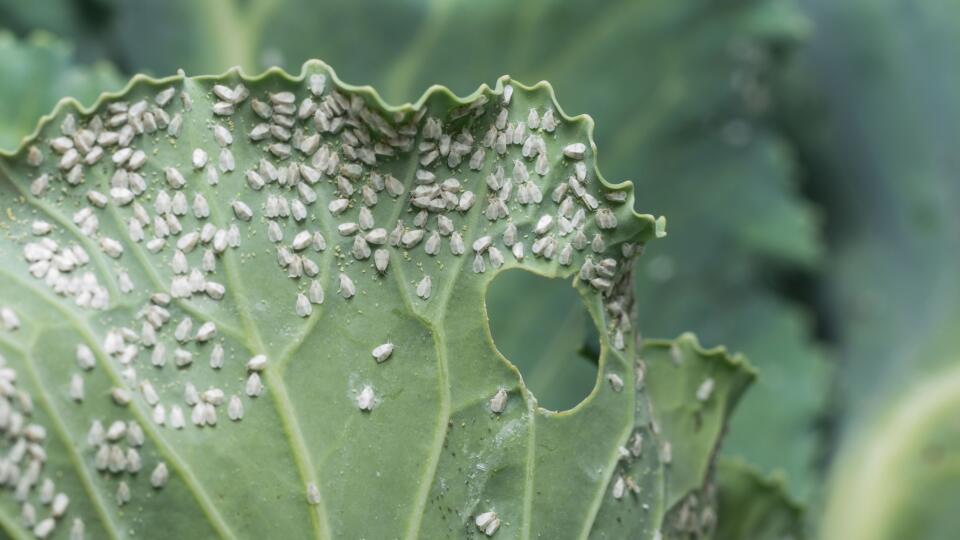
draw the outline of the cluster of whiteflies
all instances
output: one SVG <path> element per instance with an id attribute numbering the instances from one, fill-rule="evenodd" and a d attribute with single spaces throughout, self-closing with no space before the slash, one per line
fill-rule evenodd
<path id="1" fill-rule="evenodd" d="M 48 538 L 64 519 L 70 504 L 70 497 L 56 488 L 55 473 L 48 470 L 47 440 L 48 434 L 45 426 L 33 420 L 34 412 L 34 401 L 31 393 L 17 386 L 18 371 L 0 354 L 0 435 L 4 440 L 4 449 L 0 457 L 0 489 L 11 490 L 13 499 L 19 504 L 22 523 L 39 538 Z M 8 307 L 0 307 L 0 329 L 7 332 L 18 332 L 22 321 L 15 311 Z M 71 539 L 83 538 L 85 523 L 79 518 L 74 518 L 70 530 Z"/>
<path id="2" fill-rule="evenodd" d="M 140 447 L 152 439 L 164 445 L 159 428 L 215 427 L 224 409 L 229 420 L 241 421 L 245 404 L 270 388 L 266 353 L 243 347 L 240 332 L 216 320 L 194 300 L 221 302 L 239 285 L 222 262 L 250 239 L 264 237 L 275 252 L 278 270 L 297 285 L 290 315 L 308 320 L 325 300 L 325 280 L 335 280 L 338 294 L 349 301 L 361 287 L 374 286 L 388 273 L 392 258 L 419 272 L 411 291 L 424 303 L 438 290 L 453 288 L 456 270 L 432 276 L 410 259 L 421 252 L 429 258 L 448 253 L 458 260 L 472 250 L 472 273 L 535 262 L 579 267 L 579 279 L 603 295 L 614 348 L 623 351 L 629 328 L 628 266 L 617 262 L 633 257 L 637 247 L 626 242 L 619 253 L 609 253 L 606 236 L 619 226 L 612 206 L 626 202 L 625 189 L 609 189 L 593 179 L 586 163 L 591 149 L 583 142 L 555 145 L 563 124 L 551 106 L 520 108 L 512 84 L 440 114 L 430 108 L 385 114 L 370 106 L 363 94 L 328 87 L 326 75 L 311 74 L 300 97 L 293 89 L 254 95 L 243 85 L 214 84 L 208 92 L 197 83 L 183 78 L 183 88 L 168 87 L 135 101 L 114 100 L 82 121 L 68 113 L 47 145 L 55 159 L 38 143 L 26 150 L 26 163 L 37 171 L 26 195 L 49 219 L 33 219 L 23 253 L 33 277 L 82 308 L 109 309 L 129 297 L 142 299 L 135 324 L 117 324 L 96 343 L 78 343 L 69 394 L 78 405 L 85 401 L 85 377 L 101 363 L 113 386 L 109 398 L 135 419 L 91 419 L 87 442 L 94 467 L 117 480 L 117 504 L 127 504 L 133 495 L 123 476 L 137 474 L 144 466 Z M 190 370 L 201 355 L 213 372 L 234 369 L 228 358 L 242 355 L 245 382 L 237 388 L 182 386 L 182 397 L 153 382 L 167 369 Z M 368 414 L 381 403 L 372 383 L 362 383 L 354 391 L 355 407 Z M 170 473 L 164 461 L 149 464 L 152 487 L 162 489 Z M 495 511 L 478 515 L 475 525 L 489 536 L 501 526 Z M 71 220 L 57 218 L 62 192 L 78 195 Z M 226 210 L 217 207 L 221 178 L 237 178 Z M 509 393 L 501 388 L 489 399 L 490 412 L 501 415 L 509 405 Z M 185 164 L 164 158 L 184 141 L 196 141 Z M 375 362 L 384 363 L 395 353 L 389 340 L 371 350 Z M 250 151 L 234 153 L 236 132 L 245 125 Z M 615 393 L 624 389 L 622 377 L 612 372 L 606 377 Z M 617 499 L 632 485 L 621 477 L 612 485 Z M 306 486 L 308 503 L 320 502 L 319 488 Z M 45 537 L 53 528 L 41 520 L 35 533 Z M 409 173 L 402 180 L 393 175 L 401 162 Z M 36 482 L 28 468 L 18 476 Z M 339 260 L 338 272 L 325 271 Z M 461 180 L 465 168 L 474 180 Z M 375 274 L 363 275 L 371 262 Z"/>

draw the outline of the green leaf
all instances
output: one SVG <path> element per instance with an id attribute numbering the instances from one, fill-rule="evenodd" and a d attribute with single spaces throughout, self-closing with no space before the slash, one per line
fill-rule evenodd
<path id="1" fill-rule="evenodd" d="M 46 34 L 34 34 L 24 42 L 18 42 L 11 33 L 0 31 L 0 57 L 4 58 L 0 66 L 0 148 L 11 149 L 34 129 L 40 116 L 46 113 L 63 97 L 70 96 L 84 103 L 92 103 L 103 91 L 120 89 L 122 83 L 119 77 L 109 65 L 102 63 L 89 66 L 78 66 L 73 63 L 70 47 Z"/>
<path id="2" fill-rule="evenodd" d="M 896 1 L 810 2 L 803 5 L 817 25 L 819 38 L 811 42 L 789 80 L 795 100 L 786 117 L 808 165 L 809 188 L 831 210 L 831 261 L 825 289 L 834 299 L 826 307 L 841 342 L 836 388 L 835 446 L 820 535 L 825 538 L 878 539 L 904 538 L 936 539 L 955 538 L 960 522 L 954 509 L 958 487 L 956 407 L 960 310 L 958 220 L 957 166 L 952 155 L 960 114 L 955 89 L 960 81 L 954 60 L 960 52 L 960 9 L 948 2 L 929 2 L 908 6 Z"/>
<path id="3" fill-rule="evenodd" d="M 3 382 L 10 464 L 18 462 L 20 493 L 0 496 L 0 526 L 15 539 L 32 534 L 20 517 L 31 504 L 41 537 L 49 525 L 45 492 L 64 493 L 70 502 L 54 533 L 62 538 L 81 520 L 88 537 L 301 537 L 434 538 L 483 536 L 474 520 L 499 517 L 499 537 L 603 537 L 611 526 L 604 517 L 614 514 L 641 537 L 652 538 L 662 519 L 670 468 L 652 451 L 625 457 L 620 449 L 641 432 L 655 449 L 645 390 L 635 384 L 637 354 L 631 320 L 631 260 L 649 238 L 663 236 L 664 219 L 634 213 L 631 184 L 610 185 L 596 172 L 590 118 L 565 116 L 545 82 L 529 88 L 505 78 L 462 99 L 437 86 L 412 106 L 387 107 L 370 88 L 345 85 L 321 62 L 309 62 L 297 78 L 274 70 L 252 79 L 233 72 L 217 77 L 135 78 L 121 94 L 103 96 L 91 110 L 64 100 L 15 154 L 0 156 L 0 228 Z M 540 408 L 511 363 L 496 351 L 484 314 L 485 288 L 498 273 L 514 267 L 570 281 L 582 299 L 600 335 L 599 373 L 590 396 L 573 410 L 558 414 Z M 390 265 L 379 270 L 367 249 L 384 250 Z M 688 434 L 670 430 L 678 458 Z M 507 246 L 511 224 L 525 256 Z M 286 123 L 293 133 L 289 157 L 283 147 Z M 516 143 L 501 147 L 506 130 L 517 134 Z M 637 490 L 616 488 L 628 476 Z"/>
<path id="4" fill-rule="evenodd" d="M 669 454 L 671 467 L 667 487 L 667 506 L 675 506 L 687 494 L 702 487 L 706 481 L 728 418 L 744 392 L 757 375 L 744 357 L 738 355 L 730 356 L 723 348 L 703 349 L 693 334 L 686 334 L 674 341 L 651 340 L 646 343 L 643 352 L 651 404 L 651 414 L 669 448 L 660 447 L 661 454 Z"/>
<path id="5" fill-rule="evenodd" d="M 642 456 L 656 455 L 665 463 L 664 508 L 669 510 L 663 517 L 662 535 L 669 539 L 710 537 L 716 523 L 717 512 L 713 466 L 727 422 L 740 397 L 755 377 L 755 373 L 743 357 L 728 355 L 723 348 L 703 349 L 694 335 L 686 334 L 674 340 L 647 341 L 642 350 L 643 361 L 638 367 L 638 377 L 643 381 L 649 397 L 649 404 L 637 403 L 640 407 L 648 406 L 649 423 L 641 433 L 642 437 L 631 439 L 623 450 L 624 455 L 640 455 L 641 459 L 624 461 L 622 465 L 624 478 L 633 479 L 645 468 L 650 466 Z M 609 498 L 602 507 L 592 536 L 600 538 L 643 538 L 641 523 L 624 514 L 622 505 Z"/>
<path id="6" fill-rule="evenodd" d="M 805 538 L 803 509 L 788 496 L 782 477 L 764 478 L 752 467 L 740 461 L 727 458 L 719 461 L 717 471 L 719 514 L 718 527 L 715 538 L 719 540 L 777 540 Z"/>
<path id="7" fill-rule="evenodd" d="M 817 483 L 812 467 L 815 443 L 811 427 L 822 403 L 824 366 L 802 310 L 783 296 L 778 276 L 818 272 L 822 253 L 818 212 L 797 191 L 792 151 L 767 117 L 773 98 L 769 81 L 783 69 L 783 60 L 809 32 L 809 23 L 791 0 L 746 0 L 718 3 L 684 0 L 557 2 L 535 0 L 521 3 L 502 1 L 309 2 L 301 0 L 206 1 L 156 0 L 114 3 L 105 19 L 117 22 L 99 34 L 118 46 L 113 58 L 134 70 L 168 75 L 181 66 L 193 72 L 213 72 L 233 66 L 295 66 L 321 53 L 349 79 L 370 81 L 391 100 L 407 100 L 437 81 L 463 93 L 506 72 L 521 80 L 551 80 L 570 111 L 589 111 L 597 121 L 603 168 L 614 177 L 635 178 L 640 204 L 671 218 L 671 241 L 656 243 L 637 270 L 640 327 L 646 336 L 674 336 L 691 329 L 709 344 L 724 343 L 747 354 L 769 378 L 761 377 L 762 391 L 744 401 L 743 413 L 779 430 L 767 445 L 744 444 L 737 427 L 728 450 L 770 470 L 784 468 L 796 493 L 806 496 Z M 576 303 L 562 310 L 554 298 L 536 303 L 553 317 L 543 325 L 572 324 L 572 331 L 557 332 L 555 347 L 522 349 L 526 334 L 516 334 L 519 365 L 531 387 L 551 388 L 542 400 L 559 408 L 579 402 L 591 380 L 578 377 L 589 372 L 579 360 L 553 353 L 573 346 L 581 329 L 569 319 Z M 495 290 L 496 297 L 487 300 L 492 320 L 507 319 L 515 310 L 510 293 Z M 11 10 L 31 12 L 36 2 L 17 2 Z M 753 318 L 758 312 L 772 319 L 769 329 Z"/>

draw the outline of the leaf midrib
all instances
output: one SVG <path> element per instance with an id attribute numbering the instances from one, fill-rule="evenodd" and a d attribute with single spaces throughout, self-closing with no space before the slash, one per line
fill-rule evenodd
<path id="1" fill-rule="evenodd" d="M 315 474 L 299 423 L 290 400 L 282 374 L 282 369 L 269 362 L 263 382 L 269 390 L 297 468 L 305 501 L 307 485 L 312 483 L 320 487 Z M 252 313 L 247 297 L 241 292 L 247 290 L 238 271 L 239 266 L 234 251 L 229 249 L 224 252 L 224 270 L 228 288 L 234 297 L 238 314 L 245 332 L 254 343 L 245 343 L 252 354 L 269 354 Z M 332 538 L 327 514 L 321 491 L 321 502 L 313 506 L 313 511 L 309 512 L 315 538 L 322 540 Z M 210 205 L 209 220 L 219 227 L 223 226 L 219 210 L 220 205 Z M 201 181 L 196 183 L 196 188 L 210 200 L 219 200 L 208 188 L 206 182 Z M 191 92 L 197 97 L 207 106 L 212 108 L 212 104 L 205 92 Z M 192 89 L 199 88 L 198 83 L 186 78 L 184 84 Z M 184 130 L 185 134 L 199 133 L 198 129 Z"/>

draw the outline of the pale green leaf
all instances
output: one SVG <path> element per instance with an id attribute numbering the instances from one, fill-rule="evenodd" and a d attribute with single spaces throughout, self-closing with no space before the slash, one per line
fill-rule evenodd
<path id="1" fill-rule="evenodd" d="M 643 437 L 631 439 L 622 451 L 628 456 L 638 454 L 641 459 L 621 461 L 622 476 L 630 480 L 652 474 L 655 469 L 650 456 L 655 455 L 666 464 L 663 506 L 668 511 L 662 516 L 661 537 L 669 539 L 710 538 L 717 523 L 716 481 L 713 471 L 714 463 L 729 416 L 747 387 L 755 377 L 754 371 L 742 356 L 729 356 L 722 348 L 704 349 L 693 335 L 685 334 L 674 340 L 658 340 L 645 343 L 642 352 L 643 359 L 638 377 L 642 377 L 649 397 L 649 403 L 637 403 L 648 410 L 638 409 L 637 418 L 649 417 L 649 424 L 637 432 Z M 592 537 L 616 539 L 645 537 L 643 524 L 631 518 L 618 501 L 609 497 L 602 506 Z M 660 509 L 650 507 L 647 511 L 656 512 Z M 629 490 L 632 482 L 626 481 Z"/>
<path id="2" fill-rule="evenodd" d="M 82 519 L 89 537 L 311 537 L 424 538 L 481 536 L 474 519 L 486 512 L 497 512 L 500 538 L 605 536 L 609 512 L 648 538 L 661 524 L 669 468 L 654 451 L 624 458 L 620 448 L 641 431 L 655 449 L 645 390 L 634 383 L 638 359 L 631 321 L 631 259 L 648 239 L 663 235 L 664 220 L 634 213 L 631 184 L 610 185 L 596 172 L 590 118 L 564 116 L 546 83 L 527 88 L 506 78 L 463 99 L 438 86 L 413 105 L 389 107 L 369 88 L 344 85 L 321 62 L 309 62 L 297 78 L 275 70 L 251 79 L 234 72 L 218 77 L 135 78 L 122 94 L 105 96 L 90 110 L 65 100 L 17 152 L 0 160 L 2 312 L 0 347 L 6 360 L 7 404 L 10 440 L 35 440 L 34 448 L 20 458 L 22 493 L 42 525 L 50 510 L 42 502 L 46 477 L 71 501 L 54 534 L 65 538 L 74 519 Z M 485 289 L 497 273 L 514 268 L 568 280 L 579 294 L 600 334 L 599 370 L 591 395 L 574 410 L 556 414 L 539 407 L 512 364 L 496 351 L 484 314 Z M 108 429 L 114 421 L 135 422 L 146 440 L 85 441 L 98 419 Z M 0 495 L 0 524 L 13 538 L 30 536 L 13 491 Z M 499 155 L 496 145 L 474 158 L 501 111 L 518 138 Z M 509 217 L 488 220 L 490 205 L 500 205 L 486 178 L 502 164 L 515 185 L 499 191 Z M 253 143 L 261 120 L 254 112 L 254 100 L 274 102 L 271 137 Z M 309 114 L 289 116 L 282 110 L 289 99 L 298 111 L 311 92 L 335 128 Z M 317 178 L 304 166 L 329 167 L 325 152 L 306 145 L 313 135 L 342 161 Z M 389 254 L 389 267 L 378 273 L 358 234 Z M 265 354 L 262 395 L 255 396 L 248 360 Z M 289 121 L 297 144 L 289 158 L 277 156 L 284 133 L 275 128 Z M 508 222 L 526 248 L 521 261 L 503 243 Z M 376 226 L 391 231 L 400 224 L 402 246 L 377 244 Z M 297 232 L 322 233 L 327 246 L 296 246 Z M 542 136 L 541 158 L 523 157 L 521 141 Z M 444 203 L 418 218 L 412 194 Z M 613 497 L 622 466 L 638 489 Z M 556 127 L 527 128 L 531 110 L 556 120 Z M 170 476 L 163 489 L 151 488 L 152 471 L 163 462 Z M 78 366 L 78 345 L 90 348 L 95 366 L 87 372 Z M 381 190 L 376 175 L 398 179 L 404 194 Z M 229 418 L 234 395 L 245 411 L 241 421 Z M 375 348 L 393 343 L 392 355 L 377 363 Z M 427 239 L 442 230 L 436 255 L 428 254 Z M 339 197 L 351 201 L 340 215 L 327 206 Z M 217 113 L 244 86 L 231 115 Z M 225 351 L 222 368 L 209 365 L 218 345 Z M 522 203 L 534 186 L 543 193 L 542 202 Z M 187 416 L 184 429 L 175 429 L 174 406 Z M 454 235 L 462 235 L 466 253 L 453 255 Z M 551 195 L 560 184 L 569 189 L 558 206 Z M 190 383 L 207 399 L 191 406 Z M 233 155 L 235 170 L 223 170 L 224 151 Z M 678 452 L 688 433 L 671 431 Z M 215 334 L 200 338 L 203 323 L 214 323 Z M 164 406 L 163 424 L 155 420 L 154 401 Z M 116 147 L 108 132 L 132 137 Z M 533 230 L 545 215 L 553 218 L 553 226 Z M 326 292 L 322 301 L 311 291 L 313 280 Z M 126 465 L 135 471 L 101 472 L 106 467 Z M 440 225 L 440 215 L 452 219 L 452 232 Z M 270 201 L 282 196 L 290 214 Z M 28 431 L 14 426 L 27 414 Z M 29 469 L 45 455 L 42 471 Z M 430 161 L 435 146 L 446 155 Z M 492 246 L 474 242 L 489 234 Z"/>
<path id="3" fill-rule="evenodd" d="M 772 101 L 768 79 L 780 71 L 783 59 L 809 31 L 808 23 L 791 0 L 752 0 L 712 3 L 690 0 L 558 2 L 553 0 L 503 1 L 308 2 L 297 0 L 209 1 L 145 0 L 115 3 L 105 10 L 116 24 L 102 31 L 103 41 L 120 45 L 112 57 L 130 69 L 168 75 L 181 66 L 195 72 L 223 70 L 231 66 L 297 65 L 321 53 L 351 80 L 371 81 L 391 100 L 407 100 L 432 83 L 442 83 L 463 93 L 506 72 L 522 80 L 550 79 L 571 111 L 589 111 L 597 120 L 603 168 L 616 177 L 635 178 L 640 204 L 671 218 L 672 240 L 656 243 L 638 268 L 639 323 L 646 336 L 671 336 L 692 329 L 708 344 L 725 343 L 751 357 L 769 378 L 761 376 L 763 392 L 744 401 L 744 413 L 780 430 L 769 445 L 744 444 L 735 431 L 729 450 L 769 469 L 785 468 L 797 494 L 808 495 L 817 482 L 812 469 L 816 443 L 812 428 L 823 394 L 823 362 L 811 339 L 805 314 L 783 298 L 777 280 L 781 273 L 816 272 L 820 263 L 819 218 L 794 185 L 794 158 L 780 134 L 768 125 L 767 111 Z M 513 326 L 513 335 L 501 334 L 504 349 L 517 352 L 518 363 L 531 387 L 544 387 L 543 404 L 560 409 L 576 404 L 591 386 L 593 370 L 570 350 L 580 342 L 582 310 L 557 308 L 556 298 L 525 307 L 533 312 L 554 315 L 542 324 L 565 327 L 551 347 L 526 347 L 528 320 Z M 515 309 L 508 291 L 487 300 L 492 320 L 507 321 Z M 19 1 L 7 9 L 24 14 L 10 20 L 25 21 L 39 7 Z M 70 34 L 83 38 L 82 23 L 60 21 Z M 756 312 L 772 318 L 770 331 L 757 325 Z M 781 396 L 773 403 L 763 396 Z"/>
<path id="4" fill-rule="evenodd" d="M 669 448 L 661 447 L 660 452 L 669 454 L 671 466 L 667 489 L 667 500 L 670 506 L 677 504 L 686 494 L 703 486 L 707 480 L 727 419 L 756 373 L 741 355 L 730 356 L 723 348 L 704 349 L 693 335 L 686 334 L 674 341 L 651 340 L 646 343 L 643 351 L 651 403 L 651 414 Z"/>

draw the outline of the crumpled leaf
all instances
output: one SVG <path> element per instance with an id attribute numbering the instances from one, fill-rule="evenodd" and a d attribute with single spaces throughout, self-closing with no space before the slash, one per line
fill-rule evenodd
<path id="1" fill-rule="evenodd" d="M 715 538 L 719 540 L 799 540 L 806 537 L 804 526 L 804 511 L 788 494 L 782 477 L 763 477 L 752 467 L 736 459 L 725 458 L 719 460 L 717 468 L 717 485 L 720 517 Z"/>
<path id="2" fill-rule="evenodd" d="M 655 452 L 625 458 L 636 465 L 635 492 L 615 489 L 624 445 L 648 424 L 645 390 L 635 384 L 637 355 L 631 319 L 631 261 L 648 239 L 663 235 L 664 220 L 634 213 L 631 184 L 609 185 L 596 173 L 590 118 L 564 116 L 546 83 L 527 88 L 506 78 L 463 99 L 438 86 L 413 105 L 389 108 L 370 88 L 345 85 L 321 62 L 309 62 L 298 78 L 274 70 L 252 79 L 234 72 L 218 77 L 134 79 L 121 94 L 104 96 L 91 110 L 63 101 L 16 152 L 0 159 L 0 197 L 7 207 L 0 223 L 3 379 L 0 426 L 13 443 L 5 455 L 8 492 L 0 496 L 0 525 L 14 538 L 83 528 L 89 537 L 476 537 L 482 535 L 603 536 L 611 510 L 651 538 L 663 515 L 665 467 Z M 599 375 L 592 394 L 574 410 L 556 414 L 539 408 L 513 365 L 496 352 L 484 315 L 484 290 L 497 273 L 514 267 L 571 280 L 600 331 Z"/>
<path id="3" fill-rule="evenodd" d="M 62 97 L 71 96 L 83 103 L 91 104 L 103 91 L 120 89 L 122 83 L 115 71 L 108 65 L 102 62 L 91 66 L 81 66 L 73 64 L 71 48 L 44 33 L 35 34 L 23 42 L 18 42 L 11 33 L 0 31 L 0 88 L 0 149 L 13 149 L 21 139 L 32 131 L 41 115 L 46 114 Z"/>
<path id="4" fill-rule="evenodd" d="M 880 539 L 908 537 L 922 539 L 954 538 L 960 523 L 951 503 L 957 500 L 958 476 L 953 457 L 959 447 L 956 424 L 958 322 L 960 315 L 958 220 L 957 166 L 953 157 L 954 134 L 960 115 L 955 91 L 958 74 L 953 61 L 959 51 L 957 7 L 944 1 L 909 5 L 892 1 L 831 2 L 810 0 L 803 4 L 818 28 L 818 39 L 812 41 L 791 79 L 794 90 L 810 90 L 814 93 L 797 96 L 786 116 L 809 166 L 810 190 L 832 210 L 830 266 L 825 290 L 836 300 L 823 307 L 837 326 L 840 362 L 837 371 L 835 429 L 837 436 L 821 531 L 823 538 Z"/>

